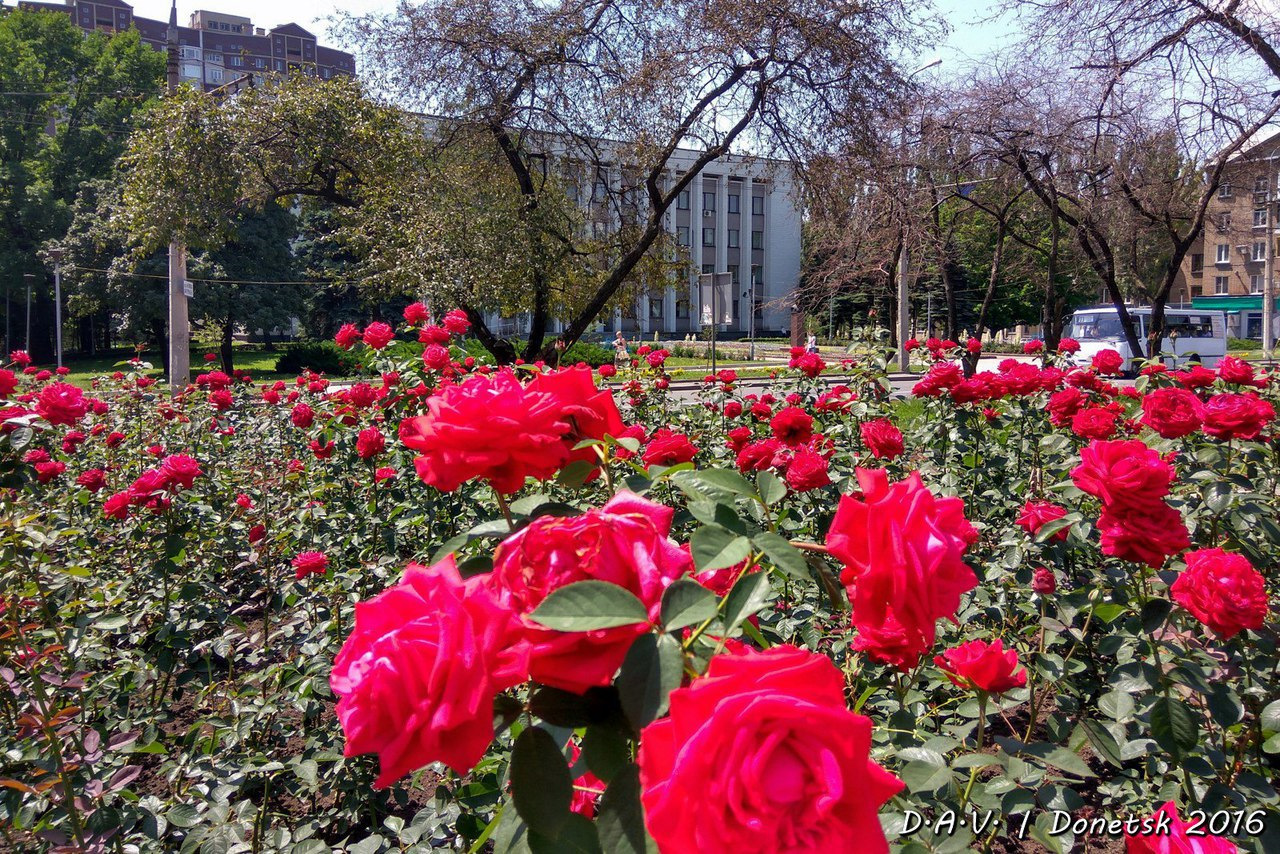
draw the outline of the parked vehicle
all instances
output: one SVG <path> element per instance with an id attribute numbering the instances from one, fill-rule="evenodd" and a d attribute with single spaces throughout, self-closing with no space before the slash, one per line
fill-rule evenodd
<path id="1" fill-rule="evenodd" d="M 1211 368 L 1227 353 L 1227 332 L 1224 312 L 1218 311 L 1169 308 L 1165 310 L 1166 335 L 1162 343 L 1161 354 L 1166 365 L 1172 368 L 1183 368 L 1195 362 Z M 1079 309 L 1075 312 L 1066 334 L 1080 343 L 1080 350 L 1074 357 L 1077 363 L 1088 364 L 1096 353 L 1105 349 L 1114 349 L 1125 358 L 1124 371 L 1134 371 L 1133 354 L 1124 336 L 1118 313 L 1114 306 Z M 1127 310 L 1137 324 L 1137 337 L 1145 342 L 1151 310 L 1147 307 L 1131 307 Z"/>

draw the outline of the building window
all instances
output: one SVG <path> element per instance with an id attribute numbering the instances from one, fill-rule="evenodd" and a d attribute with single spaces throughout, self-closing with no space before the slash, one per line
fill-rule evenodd
<path id="1" fill-rule="evenodd" d="M 239 56 L 233 56 L 229 58 L 231 67 L 241 67 L 243 64 L 243 58 Z M 257 60 L 257 67 L 262 68 L 261 60 Z"/>
<path id="2" fill-rule="evenodd" d="M 676 301 L 676 319 L 688 319 L 690 316 L 690 302 L 686 299 L 681 299 Z"/>
<path id="3" fill-rule="evenodd" d="M 752 215 L 763 216 L 764 214 L 764 196 L 753 196 L 751 202 Z"/>
<path id="4" fill-rule="evenodd" d="M 740 196 L 736 194 L 728 194 L 728 213 L 733 214 L 740 213 Z"/>
<path id="5" fill-rule="evenodd" d="M 702 230 L 702 246 L 709 247 L 715 246 L 715 227 L 704 227 Z"/>
<path id="6" fill-rule="evenodd" d="M 1255 262 L 1266 261 L 1266 241 L 1255 241 L 1252 245 L 1252 251 L 1251 260 Z"/>
<path id="7" fill-rule="evenodd" d="M 1190 295 L 1194 298 L 1203 296 L 1203 286 L 1196 284 L 1191 286 L 1190 291 Z"/>
<path id="8" fill-rule="evenodd" d="M 216 63 L 220 64 L 223 63 L 223 56 L 218 53 L 211 53 L 206 56 L 206 60 L 209 62 Z"/>
<path id="9" fill-rule="evenodd" d="M 254 63 L 255 67 L 262 70 L 265 66 L 265 61 L 261 58 L 255 58 Z M 235 64 L 239 65 L 240 62 L 238 58 Z"/>
<path id="10" fill-rule="evenodd" d="M 752 265 L 751 270 L 751 279 L 754 286 L 759 287 L 763 285 L 762 270 L 761 265 Z"/>
<path id="11" fill-rule="evenodd" d="M 608 189 L 605 181 L 601 179 L 597 179 L 594 184 L 592 195 L 592 202 L 599 202 L 604 200 L 607 194 Z"/>
<path id="12" fill-rule="evenodd" d="M 740 266 L 735 264 L 731 265 L 728 265 L 728 271 L 730 274 L 732 284 L 736 285 L 740 283 Z"/>
<path id="13" fill-rule="evenodd" d="M 1230 248 L 1229 244 L 1216 244 L 1216 264 L 1230 264 Z"/>
<path id="14" fill-rule="evenodd" d="M 739 248 L 739 229 L 728 229 L 728 242 L 727 244 L 729 248 Z"/>
<path id="15" fill-rule="evenodd" d="M 1233 195 L 1231 183 L 1222 183 L 1218 189 L 1218 197 L 1222 199 L 1230 199 Z"/>
<path id="16" fill-rule="evenodd" d="M 1253 294 L 1261 294 L 1263 291 L 1263 283 L 1264 277 L 1258 274 L 1250 275 L 1250 292 Z"/>
<path id="17" fill-rule="evenodd" d="M 687 189 L 680 192 L 677 197 L 677 210 L 690 210 L 691 192 Z"/>
<path id="18" fill-rule="evenodd" d="M 1216 226 L 1219 232 L 1225 232 L 1230 230 L 1231 226 L 1231 216 L 1230 212 L 1221 212 L 1216 215 Z"/>
<path id="19" fill-rule="evenodd" d="M 208 78 L 210 83 L 223 83 L 223 70 L 219 68 L 210 68 L 208 71 Z"/>
<path id="20" fill-rule="evenodd" d="M 1266 227 L 1268 220 L 1268 212 L 1266 208 L 1258 208 L 1253 210 L 1253 227 Z"/>
<path id="21" fill-rule="evenodd" d="M 664 312 L 663 300 L 659 298 L 649 298 L 649 318 L 652 320 L 659 320 L 663 318 Z"/>
<path id="22" fill-rule="evenodd" d="M 690 246 L 690 229 L 686 226 L 678 226 L 676 230 L 677 234 L 677 243 L 681 246 Z"/>
<path id="23" fill-rule="evenodd" d="M 764 250 L 763 239 L 763 231 L 759 230 L 753 230 L 751 233 L 751 248 L 754 250 Z"/>
<path id="24" fill-rule="evenodd" d="M 1225 276 L 1214 276 L 1214 291 L 1216 295 L 1226 295 L 1229 291 L 1229 284 L 1228 286 L 1229 277 Z"/>
<path id="25" fill-rule="evenodd" d="M 704 211 L 709 211 L 714 212 L 716 209 L 716 194 L 713 192 L 703 192 L 703 201 L 702 206 Z"/>
<path id="26" fill-rule="evenodd" d="M 702 274 L 712 274 L 714 271 L 714 264 L 705 263 L 701 265 L 701 270 Z"/>
<path id="27" fill-rule="evenodd" d="M 1254 192 L 1257 193 L 1267 193 L 1269 181 L 1265 175 L 1263 176 L 1259 176 L 1255 179 Z"/>

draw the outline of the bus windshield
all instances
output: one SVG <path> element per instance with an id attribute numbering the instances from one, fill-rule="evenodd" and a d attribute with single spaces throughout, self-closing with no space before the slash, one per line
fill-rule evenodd
<path id="1" fill-rule="evenodd" d="M 1093 314 L 1079 314 L 1074 317 L 1071 327 L 1070 337 L 1080 341 L 1111 339 L 1122 338 L 1124 333 L 1118 315 L 1105 313 L 1095 313 Z"/>

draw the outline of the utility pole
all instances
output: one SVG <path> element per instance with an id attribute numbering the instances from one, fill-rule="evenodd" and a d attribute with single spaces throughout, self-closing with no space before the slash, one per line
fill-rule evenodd
<path id="1" fill-rule="evenodd" d="M 34 274 L 27 273 L 23 275 L 24 281 L 26 288 L 26 305 L 25 332 L 23 342 L 23 349 L 30 351 L 32 289 L 35 278 Z"/>
<path id="2" fill-rule="evenodd" d="M 54 262 L 55 302 L 55 332 L 56 368 L 63 368 L 62 318 L 61 285 L 61 262 L 64 252 L 60 249 L 53 249 L 48 253 Z"/>
<path id="3" fill-rule="evenodd" d="M 177 239 L 170 241 L 169 249 L 168 316 L 169 338 L 168 344 L 170 391 L 175 394 L 183 390 L 189 382 L 189 343 L 190 331 L 187 298 L 185 288 L 187 259 L 185 245 Z M 169 94 L 175 93 L 179 85 L 179 54 L 176 0 L 172 2 L 167 35 L 167 81 Z"/>

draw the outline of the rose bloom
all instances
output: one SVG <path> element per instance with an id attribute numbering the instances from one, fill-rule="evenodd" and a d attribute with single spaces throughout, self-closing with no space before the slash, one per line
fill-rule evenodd
<path id="1" fill-rule="evenodd" d="M 903 434 L 888 418 L 881 418 L 863 422 L 860 426 L 860 434 L 863 442 L 875 458 L 892 460 L 904 454 Z"/>
<path id="2" fill-rule="evenodd" d="M 974 355 L 980 354 L 982 349 L 982 344 L 979 339 L 970 337 L 966 342 L 966 349 L 969 354 Z"/>
<path id="3" fill-rule="evenodd" d="M 1142 422 L 1153 429 L 1160 436 L 1171 439 L 1184 437 L 1200 429 L 1203 419 L 1204 408 L 1199 398 L 1188 389 L 1173 387 L 1157 389 L 1148 393 L 1142 400 Z"/>
<path id="4" fill-rule="evenodd" d="M 362 459 L 371 459 L 384 452 L 386 445 L 386 439 L 383 433 L 376 427 L 371 426 L 362 430 L 358 435 L 356 445 L 357 455 Z"/>
<path id="5" fill-rule="evenodd" d="M 395 337 L 395 332 L 389 324 L 382 322 L 375 322 L 367 325 L 362 337 L 365 344 L 375 350 L 380 350 L 387 346 Z"/>
<path id="6" fill-rule="evenodd" d="M 449 350 L 445 346 L 435 343 L 431 343 L 426 346 L 423 352 L 423 361 L 426 368 L 436 371 L 442 371 L 450 365 L 451 357 Z"/>
<path id="7" fill-rule="evenodd" d="M 693 460 L 697 453 L 697 448 L 692 443 L 687 435 L 675 432 L 667 428 L 660 428 L 651 436 L 642 456 L 642 460 L 646 467 L 655 465 L 670 466 Z"/>
<path id="8" fill-rule="evenodd" d="M 1125 835 L 1126 854 L 1236 854 L 1239 850 L 1230 840 L 1224 837 L 1205 835 L 1202 827 L 1198 833 L 1188 833 L 1189 825 L 1180 818 L 1174 803 L 1170 801 L 1162 805 L 1151 818 L 1146 820 L 1143 829 L 1151 832 Z"/>
<path id="9" fill-rule="evenodd" d="M 1119 374 L 1125 361 L 1120 353 L 1112 349 L 1100 350 L 1094 355 L 1091 363 L 1094 370 L 1101 374 Z"/>
<path id="10" fill-rule="evenodd" d="M 122 520 L 127 518 L 131 501 L 131 495 L 127 492 L 119 492 L 109 497 L 104 503 L 103 508 L 104 516 L 118 520 Z"/>
<path id="11" fill-rule="evenodd" d="M 1028 355 L 1042 352 L 1044 346 L 1042 341 L 1038 340 L 1032 340 L 1023 343 L 1023 353 Z"/>
<path id="12" fill-rule="evenodd" d="M 451 309 L 443 318 L 443 325 L 447 332 L 453 335 L 465 335 L 471 326 L 471 323 L 467 316 L 466 312 L 461 309 Z"/>
<path id="13" fill-rule="evenodd" d="M 1116 433 L 1121 414 L 1108 407 L 1090 406 L 1080 410 L 1073 415 L 1071 421 L 1071 431 L 1081 438 L 1093 440 L 1108 439 Z"/>
<path id="14" fill-rule="evenodd" d="M 946 650 L 933 661 L 956 686 L 989 694 L 1002 694 L 1014 688 L 1026 686 L 1027 674 L 1025 668 L 1019 671 L 1019 663 L 1016 651 L 1012 649 L 1005 650 L 1001 638 L 989 643 L 982 640 L 974 640 Z"/>
<path id="15" fill-rule="evenodd" d="M 97 492 L 106 486 L 106 479 L 105 472 L 101 469 L 95 468 L 86 470 L 79 475 L 76 480 L 77 485 L 85 488 L 92 492 Z"/>
<path id="16" fill-rule="evenodd" d="M 397 476 L 397 470 L 391 467 L 381 467 L 375 470 L 374 477 L 375 482 L 381 482 L 393 479 Z"/>
<path id="17" fill-rule="evenodd" d="M 1059 352 L 1066 354 L 1074 354 L 1080 350 L 1080 345 L 1078 341 L 1072 338 L 1064 337 L 1059 340 L 1059 344 L 1058 348 Z"/>
<path id="18" fill-rule="evenodd" d="M 1105 504 L 1097 524 L 1101 537 L 1101 549 L 1104 554 L 1139 563 L 1144 563 L 1156 569 L 1160 568 L 1168 557 L 1178 553 L 1190 545 L 1189 535 L 1180 512 L 1158 500 L 1147 506 L 1140 507 L 1128 506 L 1117 512 Z"/>
<path id="19" fill-rule="evenodd" d="M 803 492 L 824 487 L 831 483 L 828 471 L 828 461 L 820 454 L 806 448 L 797 450 L 787 466 L 785 478 L 788 487 L 795 492 Z"/>
<path id="20" fill-rule="evenodd" d="M 213 409 L 217 411 L 225 411 L 231 408 L 234 404 L 234 400 L 231 391 L 224 389 L 218 389 L 211 392 L 209 397 L 210 403 Z"/>
<path id="21" fill-rule="evenodd" d="M 428 414 L 402 421 L 399 435 L 406 446 L 420 453 L 414 462 L 419 477 L 427 484 L 446 492 L 454 491 L 466 480 L 483 479 L 505 495 L 519 490 L 527 477 L 549 479 L 566 461 L 569 454 L 562 437 L 571 429 L 553 395 L 527 391 L 508 369 L 491 375 L 472 375 L 460 384 L 449 386 L 427 400 Z"/>
<path id="22" fill-rule="evenodd" d="M 750 440 L 752 436 L 752 431 L 750 427 L 742 426 L 729 430 L 726 434 L 727 439 L 726 446 L 736 454 L 740 453 Z"/>
<path id="23" fill-rule="evenodd" d="M 1204 432 L 1214 438 L 1228 441 L 1233 439 L 1252 440 L 1257 438 L 1276 415 L 1271 404 L 1253 394 L 1222 393 L 1212 396 L 1204 405 Z"/>
<path id="24" fill-rule="evenodd" d="M 1105 506 L 1120 507 L 1144 507 L 1166 495 L 1175 476 L 1174 468 L 1156 452 L 1139 440 L 1096 440 L 1081 450 L 1081 464 L 1071 471 L 1071 478 L 1077 487 L 1099 499 Z"/>
<path id="25" fill-rule="evenodd" d="M 607 379 L 615 376 L 617 372 L 615 365 L 605 363 L 599 366 L 598 371 L 600 377 Z"/>
<path id="26" fill-rule="evenodd" d="M 317 574 L 324 574 L 328 567 L 328 558 L 323 552 L 313 551 L 308 551 L 297 554 L 290 563 L 295 570 L 296 579 L 300 580 L 310 575 Z"/>
<path id="27" fill-rule="evenodd" d="M 1228 640 L 1244 629 L 1258 629 L 1262 627 L 1268 611 L 1268 601 L 1265 580 L 1245 557 L 1215 548 L 1188 552 L 1185 556 L 1187 567 L 1172 584 L 1171 591 L 1174 600 L 1224 640 Z"/>
<path id="28" fill-rule="evenodd" d="M 89 406 L 80 388 L 60 382 L 48 385 L 41 389 L 35 401 L 35 412 L 52 425 L 73 425 L 87 413 Z"/>
<path id="29" fill-rule="evenodd" d="M 723 413 L 725 417 L 735 419 L 741 416 L 743 409 L 742 404 L 737 401 L 729 401 L 724 404 Z"/>
<path id="30" fill-rule="evenodd" d="M 42 484 L 46 484 L 65 473 L 66 469 L 66 464 L 60 461 L 47 461 L 34 464 L 38 483 Z"/>
<path id="31" fill-rule="evenodd" d="M 604 507 L 571 517 L 541 516 L 503 541 L 494 553 L 494 570 L 485 578 L 500 603 L 523 618 L 524 632 L 530 651 L 529 674 L 538 682 L 577 693 L 610 683 L 635 638 L 651 629 L 647 623 L 583 632 L 562 632 L 544 628 L 527 618 L 551 592 L 574 582 L 592 579 L 614 583 L 634 593 L 648 609 L 650 620 L 657 620 L 663 591 L 690 568 L 689 556 L 668 537 L 674 510 L 624 491 L 614 496 Z"/>
<path id="32" fill-rule="evenodd" d="M 1029 536 L 1036 536 L 1046 523 L 1065 517 L 1067 513 L 1065 509 L 1051 502 L 1043 500 L 1026 500 L 1015 522 L 1020 527 L 1024 529 Z M 1065 541 L 1068 537 L 1069 530 L 1065 528 L 1054 533 L 1050 539 L 1056 541 Z"/>
<path id="33" fill-rule="evenodd" d="M 1225 356 L 1218 362 L 1217 368 L 1218 376 L 1223 380 L 1229 383 L 1245 385 L 1252 385 L 1255 381 L 1255 372 L 1253 367 L 1247 362 L 1237 357 Z"/>
<path id="34" fill-rule="evenodd" d="M 398 584 L 355 606 L 355 626 L 335 659 L 329 682 L 339 700 L 336 711 L 346 738 L 344 756 L 378 753 L 380 772 L 374 787 L 383 789 L 405 775 L 437 760 L 463 775 L 481 759 L 493 738 L 493 705 L 496 695 L 527 678 L 525 646 L 519 642 L 518 625 L 509 611 L 497 603 L 479 576 L 463 582 L 452 555 L 431 567 L 410 564 Z"/>
<path id="35" fill-rule="evenodd" d="M 935 641 L 937 620 L 954 617 L 963 594 L 977 586 L 977 576 L 963 561 L 964 551 L 977 540 L 977 533 L 964 517 L 964 504 L 958 497 L 937 498 L 925 487 L 917 471 L 902 481 L 890 484 L 885 470 L 856 470 L 862 494 L 842 496 L 826 540 L 830 553 L 844 564 L 841 579 L 849 592 L 854 626 L 859 632 L 858 648 L 907 671 Z M 889 647 L 873 643 L 877 634 L 896 639 Z"/>
<path id="36" fill-rule="evenodd" d="M 813 418 L 802 409 L 794 406 L 789 406 L 778 411 L 770 421 L 770 427 L 775 438 L 789 445 L 801 445 L 807 443 L 813 434 Z"/>
<path id="37" fill-rule="evenodd" d="M 407 324 L 411 326 L 416 326 L 426 321 L 429 316 L 427 309 L 421 302 L 410 303 L 403 311 L 403 317 Z"/>
<path id="38" fill-rule="evenodd" d="M 323 442 L 317 439 L 312 439 L 309 444 L 309 447 L 316 459 L 323 460 L 331 458 L 336 449 L 336 442 L 333 441 Z"/>
<path id="39" fill-rule="evenodd" d="M 345 350 L 349 350 L 361 336 L 359 329 L 355 324 L 348 323 L 341 326 L 334 338 L 336 344 L 341 348 Z"/>
<path id="40" fill-rule="evenodd" d="M 1057 581 L 1053 571 L 1045 567 L 1037 567 L 1034 572 L 1031 586 L 1034 593 L 1044 596 L 1052 595 L 1057 590 Z"/>
<path id="41" fill-rule="evenodd" d="M 965 379 L 960 366 L 947 362 L 942 362 L 934 365 L 924 377 L 913 386 L 912 392 L 913 396 L 922 397 L 936 397 L 958 385 Z"/>
<path id="42" fill-rule="evenodd" d="M 307 403 L 297 403 L 291 411 L 291 421 L 297 427 L 303 429 L 309 428 L 314 423 L 314 411 Z"/>
<path id="43" fill-rule="evenodd" d="M 170 455 L 163 460 L 160 467 L 163 488 L 169 489 L 175 486 L 187 489 L 192 488 L 195 478 L 202 474 L 198 461 L 187 455 Z"/>
<path id="44" fill-rule="evenodd" d="M 581 460 L 596 466 L 589 480 L 598 474 L 599 455 L 594 447 L 574 449 L 581 442 L 587 440 L 604 440 L 607 436 L 621 438 L 626 432 L 611 391 L 596 387 L 590 368 L 586 365 L 536 376 L 527 388 L 527 393 L 548 395 L 554 399 L 559 410 L 559 419 L 567 426 L 561 437 L 568 453 L 566 464 Z"/>
<path id="45" fill-rule="evenodd" d="M 705 674 L 671 693 L 671 714 L 642 730 L 638 758 L 645 822 L 659 849 L 666 852 L 778 852 L 855 851 L 861 854 L 885 854 L 889 849 L 877 815 L 879 808 L 902 789 L 902 782 L 870 760 L 871 721 L 847 710 L 843 675 L 826 657 L 783 644 L 766 651 L 714 656 Z"/>
<path id="46" fill-rule="evenodd" d="M 1078 412 L 1088 403 L 1089 397 L 1078 388 L 1073 386 L 1069 386 L 1051 394 L 1045 407 L 1050 417 L 1050 423 L 1057 427 L 1064 427 L 1070 425 L 1073 417 Z"/>
<path id="47" fill-rule="evenodd" d="M 12 371 L 5 369 L 0 369 L 0 398 L 8 398 L 18 388 L 19 382 L 16 376 Z"/>

